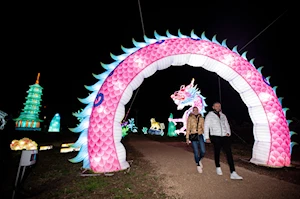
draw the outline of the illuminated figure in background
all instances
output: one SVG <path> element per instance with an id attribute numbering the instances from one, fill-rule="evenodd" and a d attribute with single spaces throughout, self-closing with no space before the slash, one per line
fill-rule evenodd
<path id="1" fill-rule="evenodd" d="M 145 135 L 146 133 L 147 135 L 148 129 L 147 127 L 143 127 L 142 130 L 142 131 Z"/>
<path id="2" fill-rule="evenodd" d="M 6 123 L 5 117 L 7 116 L 7 113 L 4 112 L 0 110 L 0 130 L 3 130 Z"/>
<path id="3" fill-rule="evenodd" d="M 130 118 L 132 119 L 128 119 L 128 122 L 126 126 L 128 127 L 129 131 L 133 133 L 137 133 L 138 131 L 138 129 L 136 125 L 135 124 L 134 118 Z"/>
<path id="4" fill-rule="evenodd" d="M 179 134 L 175 133 L 176 129 L 176 127 L 173 121 L 172 123 L 171 120 L 168 125 L 168 131 L 167 135 L 170 137 L 177 137 L 178 135 Z M 169 119 L 173 119 L 173 114 L 171 113 L 169 117 Z"/>
<path id="5" fill-rule="evenodd" d="M 122 130 L 122 137 L 123 137 L 127 136 L 129 132 L 136 133 L 138 132 L 138 128 L 135 124 L 134 122 L 134 118 L 130 118 L 132 119 L 128 119 L 128 121 L 126 121 L 121 124 Z"/>
<path id="6" fill-rule="evenodd" d="M 128 130 L 130 129 L 126 126 L 122 126 L 122 137 L 124 137 L 128 135 Z"/>
<path id="7" fill-rule="evenodd" d="M 81 148 L 76 157 L 69 160 L 74 163 L 84 162 L 82 168 L 98 173 L 114 172 L 128 169 L 130 165 L 126 158 L 126 151 L 124 146 L 121 142 L 122 136 L 121 122 L 125 114 L 125 106 L 130 100 L 134 91 L 141 85 L 145 78 L 152 76 L 155 72 L 175 66 L 189 65 L 193 67 L 201 67 L 210 72 L 215 73 L 230 84 L 239 94 L 248 109 L 248 112 L 253 123 L 254 144 L 250 161 L 252 163 L 270 167 L 283 167 L 291 165 L 291 133 L 289 129 L 290 121 L 285 118 L 287 108 L 282 108 L 281 99 L 276 96 L 276 87 L 270 87 L 269 78 L 262 75 L 262 67 L 256 68 L 253 59 L 249 60 L 246 56 L 247 52 L 240 54 L 236 46 L 231 49 L 226 45 L 226 39 L 220 43 L 215 36 L 208 40 L 204 31 L 199 37 L 193 31 L 188 35 L 184 35 L 178 29 L 178 34 L 174 35 L 167 31 L 165 36 L 159 35 L 155 30 L 153 39 L 144 35 L 144 42 L 138 42 L 133 39 L 134 48 L 126 48 L 122 46 L 123 54 L 119 55 L 110 54 L 114 61 L 108 64 L 100 63 L 105 70 L 102 74 L 94 75 L 97 81 L 94 85 L 86 86 L 87 90 L 91 91 L 90 95 L 83 99 L 79 99 L 86 107 L 76 115 L 81 121 L 79 125 L 69 130 L 75 133 L 81 133 L 74 146 Z M 198 108 L 200 113 L 204 107 Z"/>
<path id="8" fill-rule="evenodd" d="M 122 130 L 122 137 L 124 137 L 128 135 L 128 133 L 129 127 L 127 126 L 128 122 L 129 121 L 126 121 L 121 124 Z"/>
<path id="9" fill-rule="evenodd" d="M 197 85 L 194 86 L 194 78 L 193 78 L 188 86 L 183 85 L 179 88 L 181 89 L 173 93 L 171 97 L 176 105 L 177 105 L 177 110 L 181 110 L 185 107 L 188 106 L 192 106 L 187 110 L 185 111 L 182 117 L 177 119 L 169 118 L 169 122 L 173 122 L 176 126 L 177 122 L 181 122 L 184 124 L 183 125 L 180 129 L 176 130 L 175 129 L 175 133 L 180 134 L 181 133 L 185 135 L 186 133 L 186 127 L 187 119 L 189 115 L 192 111 L 193 107 L 197 107 L 199 111 L 199 112 L 204 118 L 204 113 L 206 113 L 205 108 L 207 105 L 205 102 L 205 97 L 203 97 L 197 87 Z"/>
<path id="10" fill-rule="evenodd" d="M 60 132 L 60 116 L 57 112 L 52 119 L 50 123 L 48 132 Z"/>
<path id="11" fill-rule="evenodd" d="M 156 121 L 155 118 L 151 118 L 150 121 L 151 122 L 151 126 L 149 130 L 148 131 L 149 134 L 154 135 L 159 135 L 163 136 L 164 134 L 163 129 L 164 131 L 165 126 L 164 124 Z"/>
<path id="12" fill-rule="evenodd" d="M 39 85 L 39 81 L 40 73 L 38 73 L 36 82 L 35 84 L 30 86 L 29 90 L 27 91 L 28 95 L 26 98 L 25 106 L 20 115 L 18 118 L 14 119 L 16 126 L 16 130 L 29 130 L 39 131 L 41 130 L 40 126 L 40 122 L 44 121 L 39 119 L 39 115 L 41 104 L 42 99 L 41 98 L 42 94 L 42 90 L 43 88 Z"/>

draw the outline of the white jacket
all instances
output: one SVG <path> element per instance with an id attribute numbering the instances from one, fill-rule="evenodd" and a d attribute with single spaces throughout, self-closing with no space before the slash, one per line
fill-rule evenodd
<path id="1" fill-rule="evenodd" d="M 212 111 L 210 111 L 205 118 L 204 127 L 204 140 L 209 139 L 209 134 L 215 136 L 226 136 L 227 132 L 230 136 L 231 135 L 231 131 L 230 128 L 226 115 L 221 112 L 220 113 L 220 118 Z"/>

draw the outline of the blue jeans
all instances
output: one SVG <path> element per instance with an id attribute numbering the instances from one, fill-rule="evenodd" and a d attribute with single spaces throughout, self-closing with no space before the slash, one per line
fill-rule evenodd
<path id="1" fill-rule="evenodd" d="M 202 134 L 200 135 L 199 136 L 199 140 L 197 141 L 191 141 L 193 150 L 194 152 L 194 158 L 197 165 L 199 165 L 200 160 L 204 157 L 205 153 L 205 144 L 204 139 Z M 200 148 L 200 152 L 199 150 Z"/>

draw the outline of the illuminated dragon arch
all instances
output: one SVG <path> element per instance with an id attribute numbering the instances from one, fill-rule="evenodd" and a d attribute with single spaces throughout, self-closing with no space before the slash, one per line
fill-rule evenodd
<path id="1" fill-rule="evenodd" d="M 74 143 L 74 147 L 81 147 L 77 156 L 69 160 L 74 163 L 83 162 L 83 168 L 91 170 L 96 173 L 112 172 L 126 169 L 130 167 L 126 159 L 126 150 L 121 142 L 122 136 L 121 122 L 125 114 L 125 105 L 129 102 L 134 90 L 140 86 L 144 79 L 152 75 L 158 70 L 162 70 L 175 65 L 188 65 L 196 67 L 202 67 L 207 70 L 216 73 L 231 84 L 234 89 L 239 93 L 248 110 L 253 123 L 253 132 L 255 141 L 251 161 L 252 163 L 272 167 L 280 167 L 289 166 L 291 162 L 291 153 L 293 144 L 290 137 L 292 133 L 288 126 L 290 121 L 285 118 L 287 108 L 282 108 L 281 102 L 282 98 L 276 98 L 276 87 L 272 88 L 269 82 L 269 78 L 264 78 L 261 73 L 262 68 L 256 69 L 253 63 L 254 59 L 247 61 L 246 52 L 239 54 L 236 46 L 231 50 L 227 47 L 225 39 L 222 43 L 218 42 L 215 35 L 210 41 L 203 32 L 200 38 L 192 31 L 190 36 L 184 36 L 178 29 L 178 36 L 171 35 L 168 30 L 165 37 L 154 31 L 155 39 L 144 37 L 145 42 L 137 42 L 133 39 L 134 48 L 129 49 L 122 47 L 124 54 L 117 56 L 110 54 L 115 62 L 108 64 L 100 64 L 107 70 L 99 75 L 93 75 L 99 80 L 94 86 L 86 86 L 87 89 L 93 92 L 87 98 L 78 100 L 87 105 L 83 111 L 74 115 L 82 119 L 77 127 L 69 130 L 80 134 L 78 140 Z"/>

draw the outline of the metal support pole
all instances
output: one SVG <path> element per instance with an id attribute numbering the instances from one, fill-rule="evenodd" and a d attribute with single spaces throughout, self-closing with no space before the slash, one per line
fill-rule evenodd
<path id="1" fill-rule="evenodd" d="M 139 9 L 141 22 L 142 27 L 143 35 L 147 35 L 145 33 L 144 23 L 143 20 L 141 7 L 140 0 L 138 0 Z"/>
<path id="2" fill-rule="evenodd" d="M 16 178 L 13 191 L 12 198 L 13 199 L 15 198 L 16 189 L 17 189 L 19 184 L 22 180 L 23 179 L 26 167 L 25 166 L 21 166 L 21 164 L 20 164 L 18 169 Z M 19 177 L 21 169 L 22 169 L 22 173 L 20 179 Z"/>
<path id="3" fill-rule="evenodd" d="M 221 89 L 221 80 L 219 76 L 218 75 L 218 79 L 219 93 L 219 101 L 222 105 Z"/>
<path id="4" fill-rule="evenodd" d="M 265 28 L 252 39 L 239 50 L 240 51 L 241 51 L 246 47 L 254 40 L 259 36 L 273 24 L 281 17 L 289 10 L 285 10 L 282 14 L 273 21 Z"/>
<path id="5" fill-rule="evenodd" d="M 252 39 L 242 47 L 239 51 L 240 52 L 246 47 L 254 40 L 259 36 L 273 24 L 287 12 L 289 10 L 285 10 L 284 12 L 273 21 L 265 28 L 260 32 Z M 218 75 L 219 94 L 219 101 L 222 105 L 221 98 L 222 100 L 221 95 L 221 85 L 220 78 Z"/>
<path id="6" fill-rule="evenodd" d="M 140 0 L 138 0 L 139 11 L 140 15 L 141 22 L 143 34 L 144 37 L 146 35 L 145 32 L 144 24 L 143 19 L 141 7 Z M 140 88 L 139 86 L 136 91 L 133 99 L 127 112 L 123 120 L 121 121 L 124 122 L 125 122 L 130 111 L 133 103 L 138 92 Z"/>

